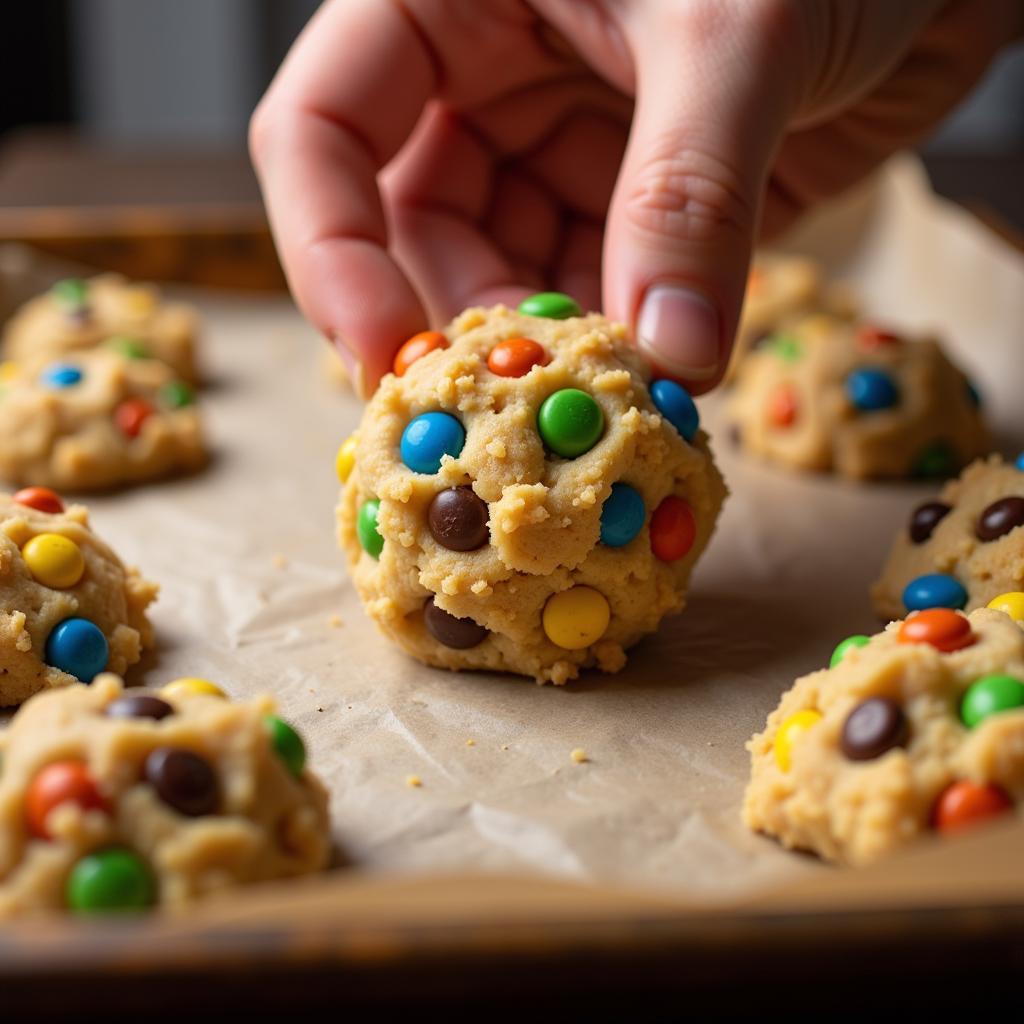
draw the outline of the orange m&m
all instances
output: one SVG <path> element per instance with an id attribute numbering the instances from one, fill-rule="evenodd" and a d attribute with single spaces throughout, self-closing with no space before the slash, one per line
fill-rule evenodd
<path id="1" fill-rule="evenodd" d="M 84 810 L 93 809 L 109 812 L 109 805 L 106 799 L 100 794 L 85 762 L 77 760 L 67 760 L 52 763 L 42 768 L 30 783 L 25 796 L 25 813 L 30 833 L 37 838 L 51 839 L 47 826 L 47 819 L 52 810 L 63 803 L 72 803 Z"/>
<path id="2" fill-rule="evenodd" d="M 151 404 L 142 398 L 129 398 L 119 404 L 115 410 L 114 415 L 115 424 L 124 435 L 130 438 L 134 438 L 138 436 L 143 424 L 152 414 L 154 410 Z"/>
<path id="3" fill-rule="evenodd" d="M 652 515 L 650 526 L 650 540 L 652 551 L 659 560 L 670 562 L 683 558 L 692 548 L 696 535 L 696 522 L 690 505 L 678 496 L 670 495 L 663 500 Z"/>
<path id="4" fill-rule="evenodd" d="M 62 499 L 51 489 L 44 487 L 26 487 L 16 492 L 11 499 L 16 503 L 50 514 L 60 514 L 64 512 L 64 505 Z"/>
<path id="5" fill-rule="evenodd" d="M 428 330 L 416 334 L 409 338 L 400 348 L 394 357 L 393 370 L 396 376 L 402 377 L 413 363 L 434 350 L 447 348 L 450 342 L 442 332 Z"/>
<path id="6" fill-rule="evenodd" d="M 901 643 L 927 643 L 946 654 L 971 645 L 976 641 L 969 622 L 966 617 L 953 610 L 944 608 L 931 608 L 919 612 L 904 621 L 899 630 L 897 640 Z"/>
<path id="7" fill-rule="evenodd" d="M 979 784 L 963 780 L 954 783 L 945 789 L 936 802 L 933 811 L 933 825 L 941 834 L 955 832 L 1000 815 L 1011 809 L 1012 801 L 1000 787 L 989 784 Z"/>
<path id="8" fill-rule="evenodd" d="M 868 351 L 892 345 L 899 344 L 901 340 L 899 335 L 873 325 L 863 325 L 857 333 L 857 343 L 863 349 Z"/>
<path id="9" fill-rule="evenodd" d="M 547 365 L 550 357 L 544 348 L 536 341 L 523 337 L 513 337 L 500 342 L 493 347 L 488 357 L 487 364 L 491 372 L 499 376 L 516 378 L 524 376 L 536 365 Z"/>
<path id="10" fill-rule="evenodd" d="M 776 427 L 786 428 L 792 425 L 796 420 L 798 408 L 797 398 L 792 387 L 786 384 L 781 384 L 769 397 L 767 407 L 768 420 Z"/>

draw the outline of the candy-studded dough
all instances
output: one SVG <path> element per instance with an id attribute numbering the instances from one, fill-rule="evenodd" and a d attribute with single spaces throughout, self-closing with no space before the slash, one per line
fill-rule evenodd
<path id="1" fill-rule="evenodd" d="M 111 349 L 95 348 L 57 360 L 31 360 L 15 366 L 0 389 L 0 476 L 16 484 L 42 485 L 70 491 L 98 490 L 198 469 L 206 460 L 198 413 L 190 386 L 179 379 L 162 361 L 130 359 Z"/>
<path id="2" fill-rule="evenodd" d="M 933 830 L 949 833 L 999 813 L 1020 812 L 1024 798 L 1024 629 L 1004 613 L 984 608 L 965 616 L 940 608 L 893 624 L 862 646 L 851 646 L 834 667 L 799 678 L 768 718 L 766 728 L 748 743 L 753 766 L 742 813 L 747 826 L 780 839 L 788 847 L 813 851 L 830 860 L 856 865 L 870 862 Z M 991 694 L 1003 693 L 1002 708 Z"/>
<path id="3" fill-rule="evenodd" d="M 87 280 L 71 279 L 59 282 L 48 292 L 29 301 L 8 322 L 3 338 L 4 358 L 17 362 L 27 359 L 44 358 L 55 360 L 106 344 L 118 350 L 132 353 L 135 358 L 156 358 L 170 366 L 179 377 L 194 383 L 196 379 L 195 344 L 198 328 L 198 317 L 194 308 L 184 303 L 164 302 L 156 286 L 129 281 L 117 274 L 105 274 Z"/>
<path id="4" fill-rule="evenodd" d="M 896 537 L 882 574 L 872 589 L 872 600 L 879 615 L 890 620 L 906 614 L 905 598 L 912 601 L 922 582 L 938 574 L 957 582 L 966 596 L 963 606 L 967 611 L 982 607 L 1003 593 L 1024 591 L 1024 471 L 994 455 L 969 465 L 958 479 L 947 484 L 938 497 L 914 508 Z"/>
<path id="5" fill-rule="evenodd" d="M 828 471 L 855 479 L 947 476 L 989 449 L 989 440 L 975 391 L 933 340 L 908 340 L 868 325 L 858 325 L 829 315 L 817 314 L 802 318 L 749 355 L 740 367 L 729 408 L 743 450 L 796 469 Z"/>
<path id="6" fill-rule="evenodd" d="M 143 578 L 135 568 L 125 567 L 115 553 L 92 531 L 85 507 L 72 504 L 65 512 L 47 513 L 0 494 L 0 706 L 17 705 L 39 690 L 73 684 L 77 677 L 47 663 L 47 642 L 56 626 L 69 619 L 81 619 L 93 624 L 107 641 L 108 659 L 101 667 L 120 674 L 139 660 L 142 649 L 153 646 L 153 631 L 144 611 L 157 594 L 157 585 Z M 31 549 L 25 546 L 41 535 L 65 538 L 81 555 L 81 577 L 71 585 L 55 586 L 37 579 L 33 571 L 45 575 L 46 563 L 39 567 Z"/>
<path id="7" fill-rule="evenodd" d="M 627 341 L 625 329 L 596 314 L 559 319 L 526 315 L 500 307 L 467 310 L 445 330 L 451 346 L 430 351 L 399 376 L 387 375 L 367 409 L 354 447 L 339 454 L 339 474 L 346 480 L 337 513 L 339 540 L 349 558 L 351 573 L 370 616 L 404 650 L 429 664 L 454 669 L 479 668 L 517 672 L 561 684 L 589 665 L 616 672 L 625 662 L 624 650 L 657 627 L 664 614 L 682 609 L 690 573 L 711 534 L 726 491 L 688 395 L 670 381 L 652 386 L 679 426 L 662 416 L 649 388 L 650 371 Z M 423 451 L 402 435 L 420 429 L 454 444 L 457 454 L 414 472 L 403 458 L 417 462 Z M 603 508 L 619 484 L 604 517 L 608 542 L 601 542 Z M 540 435 L 549 429 L 548 441 L 569 454 L 555 455 Z"/>
<path id="8" fill-rule="evenodd" d="M 68 909 L 80 914 L 138 910 L 154 905 L 173 907 L 226 888 L 321 870 L 330 854 L 326 791 L 305 766 L 302 742 L 288 725 L 276 718 L 274 703 L 268 696 L 240 703 L 177 688 L 164 694 L 124 690 L 117 676 L 102 675 L 90 686 L 78 685 L 36 696 L 19 711 L 2 737 L 3 773 L 0 777 L 0 917 Z"/>

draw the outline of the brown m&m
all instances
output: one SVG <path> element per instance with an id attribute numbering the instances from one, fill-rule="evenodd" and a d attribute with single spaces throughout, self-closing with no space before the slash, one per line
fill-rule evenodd
<path id="1" fill-rule="evenodd" d="M 874 697 L 863 701 L 852 710 L 845 720 L 840 739 L 841 750 L 848 759 L 858 761 L 876 759 L 891 749 L 906 745 L 909 733 L 908 723 L 902 708 L 896 701 L 885 697 Z"/>
<path id="2" fill-rule="evenodd" d="M 487 504 L 467 485 L 445 489 L 437 493 L 431 501 L 427 515 L 428 526 L 432 535 L 437 542 L 447 549 L 464 552 L 478 549 L 489 541 L 489 513 Z"/>
<path id="3" fill-rule="evenodd" d="M 112 701 L 105 709 L 106 717 L 115 719 L 146 718 L 154 720 L 160 720 L 174 713 L 173 707 L 167 702 L 155 696 L 148 694 L 129 694 Z"/>
<path id="4" fill-rule="evenodd" d="M 216 775 L 206 760 L 189 750 L 171 747 L 157 747 L 147 757 L 144 771 L 146 780 L 152 785 L 163 802 L 186 816 L 199 816 L 212 813 L 217 807 L 219 795 Z"/>
<path id="5" fill-rule="evenodd" d="M 442 645 L 456 649 L 468 649 L 476 646 L 486 638 L 489 631 L 470 618 L 459 618 L 438 607 L 431 598 L 424 607 L 424 623 L 429 633 Z"/>
<path id="6" fill-rule="evenodd" d="M 983 542 L 989 542 L 998 539 L 1017 527 L 1024 525 L 1024 497 L 1010 496 L 1001 499 L 987 506 L 981 514 L 975 528 L 976 537 Z"/>
<path id="7" fill-rule="evenodd" d="M 935 501 L 922 504 L 914 510 L 911 517 L 908 530 L 911 541 L 915 544 L 921 544 L 929 539 L 940 521 L 951 511 L 951 506 L 942 502 Z"/>

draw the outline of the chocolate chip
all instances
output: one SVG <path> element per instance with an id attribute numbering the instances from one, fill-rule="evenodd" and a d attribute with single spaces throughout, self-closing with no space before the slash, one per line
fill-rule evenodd
<path id="1" fill-rule="evenodd" d="M 949 505 L 937 501 L 923 504 L 914 510 L 910 520 L 909 533 L 911 541 L 915 544 L 920 544 L 928 540 L 938 524 L 952 509 Z"/>
<path id="2" fill-rule="evenodd" d="M 219 798 L 217 778 L 209 763 L 203 758 L 188 750 L 170 747 L 160 747 L 152 750 L 145 763 L 145 777 L 165 803 L 187 816 L 198 816 L 211 813 L 216 809 Z"/>
<path id="3" fill-rule="evenodd" d="M 986 542 L 995 540 L 1005 535 L 1015 528 L 1024 524 L 1024 497 L 1014 496 L 1001 499 L 989 505 L 982 513 L 976 525 L 975 532 L 979 539 Z"/>
<path id="4" fill-rule="evenodd" d="M 474 493 L 470 486 L 452 487 L 438 492 L 430 503 L 427 518 L 430 531 L 437 542 L 446 548 L 457 551 L 471 551 L 479 548 L 489 541 L 488 523 L 489 513 L 487 504 Z"/>
<path id="5" fill-rule="evenodd" d="M 107 717 L 120 719 L 131 718 L 147 718 L 159 720 L 174 713 L 173 707 L 164 700 L 149 694 L 131 694 L 120 697 L 107 706 L 105 713 Z"/>
<path id="6" fill-rule="evenodd" d="M 894 747 L 905 746 L 909 735 L 909 726 L 905 715 L 899 704 L 890 698 L 877 697 L 867 699 L 856 706 L 847 717 L 842 730 L 840 746 L 847 759 L 857 761 L 876 759 Z"/>
<path id="7" fill-rule="evenodd" d="M 489 631 L 470 618 L 458 618 L 438 607 L 432 599 L 424 607 L 424 622 L 427 629 L 436 640 L 447 647 L 458 649 L 465 649 L 475 647 L 487 637 Z"/>

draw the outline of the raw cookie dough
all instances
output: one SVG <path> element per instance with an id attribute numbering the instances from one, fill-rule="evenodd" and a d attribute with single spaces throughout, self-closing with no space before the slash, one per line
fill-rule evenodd
<path id="1" fill-rule="evenodd" d="M 729 408 L 741 447 L 754 454 L 796 469 L 833 471 L 852 479 L 947 476 L 989 449 L 989 436 L 982 417 L 977 392 L 932 339 L 909 340 L 868 324 L 855 324 L 827 314 L 814 314 L 801 319 L 748 356 L 740 368 Z"/>
<path id="2" fill-rule="evenodd" d="M 752 770 L 742 814 L 747 826 L 780 839 L 787 847 L 813 851 L 827 859 L 857 866 L 872 861 L 932 830 L 947 834 L 1010 811 L 1020 814 L 1024 799 L 1024 630 L 1005 613 L 983 608 L 966 616 L 947 609 L 933 609 L 891 624 L 877 636 L 851 638 L 838 647 L 831 666 L 798 679 L 768 718 L 766 728 L 749 741 Z"/>
<path id="3" fill-rule="evenodd" d="M 80 914 L 123 912 L 154 906 L 174 907 L 226 888 L 317 871 L 327 866 L 330 849 L 326 791 L 306 767 L 303 742 L 276 714 L 273 700 L 267 697 L 232 704 L 205 681 L 179 681 L 157 694 L 123 690 L 119 678 L 105 673 L 93 683 L 38 695 L 21 709 L 0 739 L 4 768 L 0 783 L 0 918 L 63 909 Z"/>
<path id="4" fill-rule="evenodd" d="M 88 280 L 68 279 L 59 282 L 48 292 L 28 301 L 8 322 L 3 339 L 4 357 L 15 362 L 37 357 L 55 360 L 106 344 L 136 358 L 156 358 L 169 365 L 179 377 L 194 383 L 197 376 L 195 361 L 195 341 L 198 329 L 198 317 L 194 308 L 184 303 L 164 302 L 156 286 L 132 282 L 116 274 L 105 274 Z"/>
<path id="5" fill-rule="evenodd" d="M 409 362 L 409 342 L 399 354 L 404 376 L 387 375 L 367 409 L 356 440 L 339 451 L 338 471 L 345 483 L 337 513 L 339 539 L 367 611 L 383 631 L 413 657 L 444 668 L 511 671 L 562 684 L 590 665 L 612 673 L 624 667 L 625 649 L 656 629 L 664 614 L 682 609 L 691 569 L 710 538 L 726 491 L 689 395 L 670 380 L 650 382 L 650 370 L 628 342 L 625 328 L 597 314 L 582 316 L 568 297 L 549 292 L 525 301 L 519 312 L 500 307 L 466 310 L 439 338 L 414 338 L 420 358 Z"/>
<path id="6" fill-rule="evenodd" d="M 58 496 L 41 488 L 31 488 L 12 497 L 0 494 L 0 707 L 18 704 L 40 690 L 90 680 L 97 671 L 106 669 L 121 674 L 139 660 L 142 649 L 153 647 L 153 631 L 144 611 L 157 595 L 157 585 L 143 578 L 134 567 L 125 567 L 115 553 L 91 531 L 86 508 L 77 504 L 64 509 Z"/>
<path id="7" fill-rule="evenodd" d="M 872 590 L 872 601 L 879 615 L 887 619 L 899 618 L 909 611 L 937 605 L 971 610 L 984 606 L 1000 594 L 1024 590 L 1024 470 L 993 455 L 986 460 L 978 460 L 966 468 L 960 478 L 947 484 L 937 499 L 918 504 L 895 539 L 887 563 Z"/>
<path id="8" fill-rule="evenodd" d="M 110 349 L 84 350 L 58 361 L 32 360 L 9 369 L 0 391 L 0 476 L 16 484 L 42 485 L 70 491 L 97 490 L 198 469 L 206 462 L 198 414 L 191 387 L 160 361 L 129 359 Z"/>

